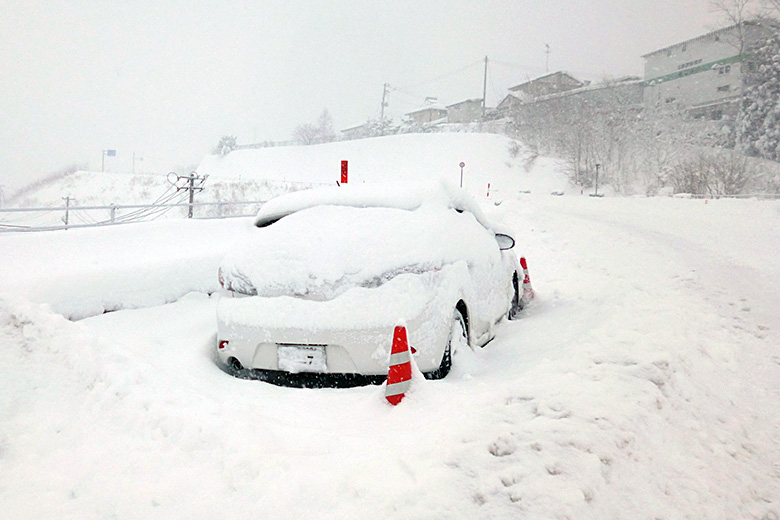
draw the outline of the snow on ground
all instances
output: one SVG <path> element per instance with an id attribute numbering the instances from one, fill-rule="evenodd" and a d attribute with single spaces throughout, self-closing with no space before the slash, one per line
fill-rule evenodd
<path id="1" fill-rule="evenodd" d="M 314 390 L 283 388 L 229 377 L 214 365 L 215 295 L 208 296 L 219 250 L 246 230 L 247 220 L 176 222 L 4 237 L 0 293 L 0 509 L 15 518 L 367 518 L 637 518 L 690 519 L 775 518 L 780 512 L 780 422 L 777 411 L 780 388 L 780 271 L 776 262 L 780 240 L 780 203 L 757 201 L 553 197 L 539 190 L 529 195 L 505 193 L 499 206 L 485 199 L 488 214 L 512 230 L 528 259 L 537 298 L 518 321 L 500 323 L 497 338 L 482 350 L 456 353 L 452 375 L 441 381 L 422 381 L 395 409 L 384 402 L 381 387 Z M 97 294 L 110 294 L 127 309 L 72 322 L 55 313 L 91 307 Z M 117 271 L 107 259 L 106 243 L 120 229 L 116 255 L 125 267 Z"/>

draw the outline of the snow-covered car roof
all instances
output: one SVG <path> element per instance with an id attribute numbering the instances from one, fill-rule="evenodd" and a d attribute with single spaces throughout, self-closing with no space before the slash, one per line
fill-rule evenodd
<path id="1" fill-rule="evenodd" d="M 437 184 L 413 190 L 342 186 L 289 194 L 270 201 L 254 220 L 259 228 L 228 254 L 222 264 L 223 279 L 233 288 L 244 288 L 240 292 L 270 296 L 290 294 L 319 296 L 327 299 L 349 287 L 378 285 L 400 273 L 437 270 L 446 265 L 462 261 L 469 265 L 481 262 L 498 262 L 499 252 L 493 229 L 484 223 L 477 202 L 464 192 Z"/>
<path id="2" fill-rule="evenodd" d="M 287 215 L 301 210 L 318 206 L 340 206 L 364 208 L 376 207 L 414 210 L 425 204 L 471 212 L 481 224 L 490 229 L 494 229 L 484 216 L 476 201 L 465 191 L 442 181 L 432 181 L 411 184 L 395 185 L 344 185 L 293 192 L 273 199 L 262 206 L 255 219 L 255 226 L 262 227 L 268 225 Z"/>

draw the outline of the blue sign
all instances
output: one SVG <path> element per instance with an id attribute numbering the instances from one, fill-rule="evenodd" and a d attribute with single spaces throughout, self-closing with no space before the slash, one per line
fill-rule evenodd
<path id="1" fill-rule="evenodd" d="M 108 149 L 110 150 L 106 150 L 106 155 L 110 157 L 115 157 L 116 155 L 116 150 Z"/>

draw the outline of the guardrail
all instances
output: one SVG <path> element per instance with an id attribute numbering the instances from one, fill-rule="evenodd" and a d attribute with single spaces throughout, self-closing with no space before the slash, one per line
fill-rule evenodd
<path id="1" fill-rule="evenodd" d="M 196 219 L 214 219 L 253 216 L 266 201 L 230 201 L 228 202 L 202 202 L 148 205 L 73 206 L 28 208 L 8 208 L 0 209 L 0 232 L 23 232 L 46 231 L 106 226 L 154 220 L 158 219 L 174 208 L 183 208 Z M 32 213 L 31 217 L 14 220 L 8 219 L 5 215 L 23 215 Z M 51 221 L 57 221 L 59 216 L 62 224 L 53 225 Z M 196 209 L 207 210 L 195 214 Z M 180 218 L 187 218 L 186 213 Z"/>
<path id="2" fill-rule="evenodd" d="M 752 194 L 731 194 L 727 195 L 721 194 L 676 194 L 675 197 L 682 198 L 711 199 L 731 198 L 742 199 L 750 198 L 765 199 L 780 199 L 780 194 L 776 193 L 754 193 Z"/>

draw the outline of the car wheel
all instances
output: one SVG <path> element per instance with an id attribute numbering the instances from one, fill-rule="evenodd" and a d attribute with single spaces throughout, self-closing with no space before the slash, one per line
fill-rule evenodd
<path id="1" fill-rule="evenodd" d="M 469 346 L 467 335 L 467 331 L 464 317 L 459 310 L 454 310 L 453 316 L 447 343 L 440 365 L 435 371 L 426 374 L 426 378 L 431 379 L 441 379 L 447 376 L 451 369 L 452 365 L 452 355 L 460 348 Z"/>
<path id="2" fill-rule="evenodd" d="M 513 277 L 512 286 L 513 291 L 513 295 L 510 308 L 508 314 L 508 319 L 513 320 L 518 319 L 518 315 L 523 308 L 523 302 L 520 296 L 520 291 L 517 273 L 515 273 Z"/>

